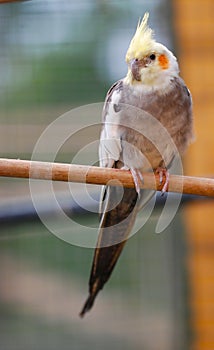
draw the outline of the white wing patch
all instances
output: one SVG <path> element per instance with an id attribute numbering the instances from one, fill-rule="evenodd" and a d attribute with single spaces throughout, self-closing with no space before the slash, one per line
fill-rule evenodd
<path id="1" fill-rule="evenodd" d="M 112 94 L 111 98 L 111 102 L 108 102 L 107 108 L 107 112 L 105 116 L 105 123 L 103 129 L 101 133 L 99 150 L 100 164 L 102 166 L 108 167 L 112 167 L 115 161 L 119 160 L 122 150 L 120 135 L 119 124 L 120 120 L 119 113 L 114 111 L 114 105 L 118 104 L 120 99 L 120 91 L 115 90 Z"/>

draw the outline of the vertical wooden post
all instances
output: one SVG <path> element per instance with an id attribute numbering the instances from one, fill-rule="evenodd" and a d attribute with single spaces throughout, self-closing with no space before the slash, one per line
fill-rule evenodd
<path id="1" fill-rule="evenodd" d="M 196 134 L 196 141 L 191 147 L 186 158 L 186 173 L 193 175 L 209 175 L 214 174 L 214 138 L 213 134 L 214 126 L 214 33 L 213 17 L 214 5 L 213 0 L 197 0 L 193 1 L 183 0 L 173 0 L 174 8 L 175 26 L 178 44 L 178 53 L 181 71 L 183 77 L 188 84 L 193 96 Z M 189 276 L 189 282 L 190 320 L 193 333 L 191 350 L 207 350 L 214 349 L 214 203 L 196 203 L 190 206 L 186 210 L 186 221 L 188 228 L 188 236 L 187 236 L 189 252 L 187 261 Z"/>

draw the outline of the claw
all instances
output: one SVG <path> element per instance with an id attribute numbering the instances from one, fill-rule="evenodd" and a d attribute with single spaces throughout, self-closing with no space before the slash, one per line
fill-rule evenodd
<path id="1" fill-rule="evenodd" d="M 140 195 L 140 184 L 141 186 L 140 181 L 143 185 L 144 181 L 143 176 L 141 172 L 137 169 L 131 168 L 130 170 L 132 175 L 135 186 L 136 191 L 139 197 Z"/>
<path id="2" fill-rule="evenodd" d="M 160 185 L 163 184 L 163 186 L 161 190 L 163 196 L 164 194 L 168 189 L 169 181 L 169 173 L 167 169 L 165 168 L 158 167 L 155 172 L 155 173 L 159 175 L 159 183 Z M 165 179 L 165 180 L 162 179 L 166 178 Z M 164 180 L 164 184 L 163 182 Z"/>

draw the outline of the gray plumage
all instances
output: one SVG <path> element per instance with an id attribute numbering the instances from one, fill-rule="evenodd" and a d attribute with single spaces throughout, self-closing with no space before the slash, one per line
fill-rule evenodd
<path id="1" fill-rule="evenodd" d="M 176 153 L 183 154 L 193 137 L 192 124 L 193 124 L 191 95 L 178 73 L 177 61 L 170 51 L 160 44 L 152 42 L 155 48 L 141 55 L 143 59 L 132 58 L 129 52 L 130 59 L 127 63 L 129 68 L 127 76 L 113 85 L 107 94 L 103 112 L 103 124 L 100 142 L 100 165 L 106 167 L 131 169 L 137 189 L 123 189 L 123 196 L 120 188 L 107 186 L 102 194 L 101 217 L 98 242 L 95 250 L 89 283 L 89 296 L 80 314 L 81 317 L 92 307 L 97 294 L 108 280 L 133 227 L 138 210 L 152 197 L 153 191 L 139 191 L 137 182 L 141 180 L 139 173 L 149 169 L 156 171 L 159 167 L 165 169 L 170 165 Z M 164 55 L 165 61 L 159 56 Z M 169 67 L 164 64 L 169 62 Z"/>

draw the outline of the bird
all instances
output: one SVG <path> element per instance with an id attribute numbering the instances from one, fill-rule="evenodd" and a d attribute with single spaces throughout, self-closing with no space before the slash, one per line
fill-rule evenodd
<path id="1" fill-rule="evenodd" d="M 100 166 L 105 167 L 130 170 L 133 178 L 134 188 L 123 188 L 116 186 L 106 185 L 103 189 L 101 196 L 99 233 L 92 264 L 89 282 L 89 295 L 80 313 L 81 318 L 91 309 L 98 294 L 110 277 L 113 270 L 129 237 L 139 211 L 150 199 L 155 192 L 141 189 L 141 182 L 143 182 L 143 171 L 150 169 L 161 177 L 159 182 L 163 182 L 163 193 L 167 190 L 169 177 L 168 170 L 177 152 L 182 156 L 194 138 L 193 125 L 193 113 L 191 93 L 180 76 L 178 62 L 173 53 L 165 46 L 155 40 L 154 33 L 148 24 L 149 13 L 147 11 L 142 20 L 139 20 L 135 33 L 129 45 L 125 58 L 128 68 L 126 76 L 113 84 L 107 93 L 103 109 L 99 151 Z M 161 138 L 163 128 L 170 139 L 166 139 L 165 134 Z M 171 141 L 174 146 L 170 146 Z"/>

